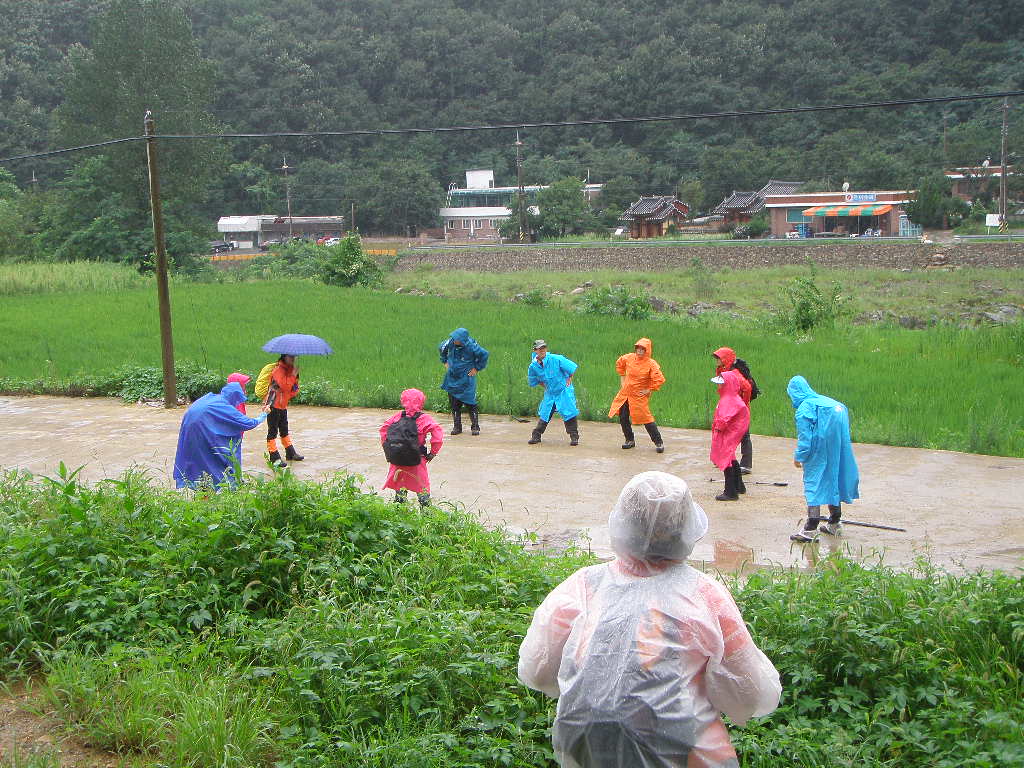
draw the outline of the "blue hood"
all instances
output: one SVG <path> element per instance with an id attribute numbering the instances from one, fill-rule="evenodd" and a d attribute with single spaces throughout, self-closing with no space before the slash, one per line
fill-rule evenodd
<path id="1" fill-rule="evenodd" d="M 468 330 L 464 328 L 459 328 L 450 333 L 450 338 L 465 346 L 469 342 L 470 338 Z"/>
<path id="2" fill-rule="evenodd" d="M 817 393 L 811 388 L 805 378 L 799 375 L 792 377 L 787 386 L 787 393 L 790 397 L 794 408 L 798 408 L 808 397 L 816 397 Z"/>
<path id="3" fill-rule="evenodd" d="M 230 382 L 222 388 L 220 393 L 234 408 L 248 400 L 241 386 L 238 382 Z"/>

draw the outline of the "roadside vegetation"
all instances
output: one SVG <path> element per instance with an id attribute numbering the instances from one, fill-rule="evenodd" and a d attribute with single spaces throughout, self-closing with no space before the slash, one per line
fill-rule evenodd
<path id="1" fill-rule="evenodd" d="M 660 424 L 708 429 L 717 394 L 709 382 L 712 351 L 723 344 L 734 347 L 749 362 L 764 394 L 753 406 L 754 430 L 762 434 L 792 435 L 792 409 L 784 390 L 790 376 L 803 373 L 814 387 L 842 399 L 851 409 L 855 441 L 1024 456 L 1024 415 L 1016 408 L 993 408 L 992 403 L 1016 403 L 1024 348 L 1024 323 L 973 329 L 944 324 L 913 331 L 893 325 L 852 326 L 843 297 L 830 282 L 791 280 L 790 291 L 772 314 L 736 321 L 717 313 L 696 318 L 652 313 L 634 293 L 609 291 L 593 313 L 535 304 L 398 295 L 364 288 L 343 289 L 309 281 L 273 281 L 239 284 L 175 284 L 172 291 L 176 355 L 188 377 L 182 393 L 190 398 L 218 385 L 231 370 L 257 371 L 269 358 L 258 349 L 263 341 L 284 332 L 314 332 L 336 348 L 333 357 L 302 359 L 302 402 L 321 405 L 395 407 L 402 389 L 413 385 L 427 392 L 429 409 L 447 408 L 437 386 L 442 374 L 435 348 L 453 328 L 463 325 L 491 351 L 490 363 L 478 382 L 484 411 L 524 417 L 533 414 L 538 397 L 524 381 L 531 339 L 543 336 L 555 351 L 567 354 L 582 365 L 575 384 L 583 419 L 603 420 L 618 383 L 613 361 L 643 335 L 649 337 L 669 382 L 652 400 Z M 116 291 L 7 296 L 0 324 L 0 388 L 1 392 L 159 397 L 161 379 L 156 293 L 151 287 Z"/>
<path id="2" fill-rule="evenodd" d="M 288 474 L 246 481 L 239 490 L 193 497 L 155 487 L 137 471 L 87 487 L 63 466 L 55 477 L 36 478 L 10 471 L 0 479 L 0 681 L 35 676 L 45 705 L 76 738 L 136 766 L 442 766 L 553 766 L 548 731 L 555 703 L 516 682 L 516 652 L 533 610 L 552 586 L 592 558 L 576 550 L 554 555 L 532 552 L 453 506 L 415 511 L 360 491 L 357 479 L 342 474 L 324 484 L 302 483 Z M 784 694 L 778 713 L 734 735 L 744 766 L 992 766 L 1024 763 L 1022 666 L 1024 591 L 1021 578 L 999 573 L 950 576 L 922 562 L 909 574 L 834 557 L 812 574 L 766 569 L 731 584 L 755 638 L 782 673 Z"/>

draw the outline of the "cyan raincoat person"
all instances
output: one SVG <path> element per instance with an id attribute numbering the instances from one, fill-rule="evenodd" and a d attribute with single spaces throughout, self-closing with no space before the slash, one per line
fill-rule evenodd
<path id="1" fill-rule="evenodd" d="M 533 344 L 534 354 L 528 370 L 528 384 L 532 387 L 540 385 L 544 390 L 544 396 L 538 409 L 538 421 L 527 444 L 538 444 L 555 410 L 561 416 L 572 447 L 578 445 L 579 439 L 577 416 L 579 412 L 577 405 L 572 379 L 578 367 L 576 363 L 561 355 L 548 353 L 546 341 L 537 339 Z"/>
<path id="2" fill-rule="evenodd" d="M 476 374 L 487 366 L 489 354 L 469 333 L 466 328 L 458 328 L 451 333 L 449 337 L 439 345 L 440 362 L 446 367 L 446 373 L 440 388 L 448 393 L 454 424 L 450 434 L 457 435 L 462 433 L 462 409 L 464 405 L 468 407 L 471 423 L 471 435 L 480 434 L 476 387 Z"/>
<path id="3" fill-rule="evenodd" d="M 790 537 L 794 541 L 808 542 L 816 539 L 821 505 L 828 504 L 829 520 L 820 530 L 833 535 L 840 534 L 841 502 L 850 503 L 859 497 L 859 474 L 851 443 L 849 416 L 846 406 L 836 400 L 816 393 L 803 376 L 797 375 L 788 382 L 787 390 L 795 410 L 797 445 L 794 454 L 794 465 L 803 469 L 804 490 L 807 507 L 807 519 L 802 529 Z"/>
<path id="4" fill-rule="evenodd" d="M 644 472 L 628 481 L 609 515 L 609 533 L 616 560 L 580 569 L 553 590 L 537 609 L 519 651 L 518 677 L 525 685 L 559 699 L 551 743 L 560 766 L 569 768 L 738 768 L 737 756 L 720 714 L 724 712 L 740 728 L 749 718 L 767 715 L 777 707 L 782 690 L 777 670 L 755 643 L 727 587 L 685 562 L 696 542 L 706 534 L 709 520 L 682 479 L 663 472 Z"/>
<path id="5" fill-rule="evenodd" d="M 226 482 L 233 486 L 235 482 L 234 465 L 241 466 L 241 433 L 254 428 L 265 421 L 266 412 L 254 419 L 239 412 L 238 407 L 246 401 L 246 395 L 238 382 L 232 382 L 225 385 L 219 394 L 209 393 L 195 401 L 186 411 L 182 420 L 173 471 L 176 488 L 193 487 L 206 477 L 214 486 Z"/>

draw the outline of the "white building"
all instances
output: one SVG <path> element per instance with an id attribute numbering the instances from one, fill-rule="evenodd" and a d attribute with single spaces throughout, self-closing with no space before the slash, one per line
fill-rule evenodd
<path id="1" fill-rule="evenodd" d="M 294 217 L 271 215 L 249 215 L 247 216 L 223 216 L 218 221 L 217 228 L 225 241 L 236 241 L 238 248 L 256 248 L 269 239 L 281 240 L 290 236 L 313 238 L 329 236 L 338 238 L 344 234 L 344 216 Z"/>
<path id="2" fill-rule="evenodd" d="M 518 187 L 495 187 L 493 170 L 487 169 L 466 170 L 466 186 L 460 189 L 453 183 L 448 189 L 445 206 L 440 208 L 439 214 L 443 222 L 446 239 L 497 239 L 500 224 L 510 216 L 518 193 Z M 531 185 L 523 187 L 524 193 L 533 214 L 538 212 L 536 205 L 537 193 L 548 186 Z M 585 184 L 584 189 L 585 197 L 589 202 L 599 195 L 603 184 Z"/>

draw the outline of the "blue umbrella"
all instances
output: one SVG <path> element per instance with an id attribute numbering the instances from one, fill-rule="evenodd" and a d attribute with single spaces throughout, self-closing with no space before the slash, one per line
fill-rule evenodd
<path id="1" fill-rule="evenodd" d="M 274 338 L 263 345 L 262 350 L 266 352 L 289 355 L 330 355 L 333 351 L 331 347 L 325 340 L 313 335 L 299 334 L 286 334 Z"/>

